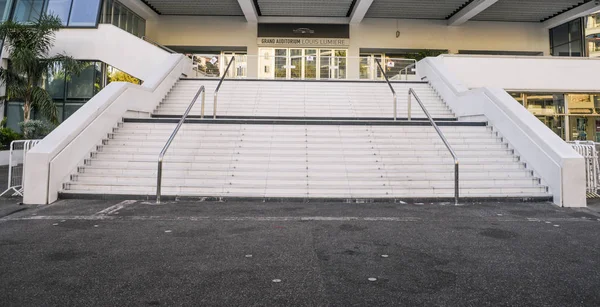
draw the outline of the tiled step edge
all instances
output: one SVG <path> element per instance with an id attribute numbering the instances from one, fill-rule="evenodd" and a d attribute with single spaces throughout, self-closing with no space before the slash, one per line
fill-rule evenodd
<path id="1" fill-rule="evenodd" d="M 270 119 L 255 119 L 255 117 L 250 117 L 243 119 L 230 119 L 217 117 L 217 119 L 210 118 L 198 119 L 190 118 L 186 119 L 186 123 L 195 124 L 244 124 L 267 125 L 354 125 L 377 126 L 431 126 L 429 121 L 421 119 L 415 119 L 411 121 L 403 120 L 394 121 L 390 119 L 364 120 L 360 120 L 354 119 L 350 120 L 324 119 L 315 120 L 301 118 L 295 119 L 282 119 L 278 117 Z M 131 123 L 178 123 L 180 118 L 124 118 L 122 122 Z M 465 122 L 441 120 L 435 120 L 438 126 L 487 126 L 487 122 Z"/>

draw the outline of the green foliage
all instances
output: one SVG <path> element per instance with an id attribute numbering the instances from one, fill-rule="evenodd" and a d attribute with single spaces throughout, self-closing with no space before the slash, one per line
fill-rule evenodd
<path id="1" fill-rule="evenodd" d="M 58 17 L 49 15 L 43 15 L 33 24 L 21 24 L 8 20 L 0 25 L 0 37 L 6 37 L 5 44 L 10 54 L 10 64 L 8 69 L 0 68 L 0 82 L 6 85 L 8 99 L 21 99 L 24 103 L 24 121 L 28 122 L 31 117 L 31 112 L 33 108 L 42 116 L 53 123 L 58 123 L 58 114 L 56 106 L 47 91 L 40 87 L 44 79 L 56 64 L 60 63 L 68 73 L 78 74 L 82 66 L 74 59 L 66 55 L 48 56 L 54 44 L 55 33 L 63 25 Z"/>
<path id="2" fill-rule="evenodd" d="M 23 134 L 24 139 L 42 139 L 52 131 L 53 127 L 46 122 L 41 120 L 31 120 L 19 123 L 19 125 Z"/>
<path id="3" fill-rule="evenodd" d="M 135 84 L 141 84 L 141 80 L 134 77 L 122 71 L 116 70 L 109 75 L 109 83 L 112 82 L 127 82 Z"/>
<path id="4" fill-rule="evenodd" d="M 0 126 L 0 147 L 4 148 L 8 148 L 10 145 L 12 141 L 21 139 L 21 135 L 11 129 L 7 127 L 6 126 L 7 119 L 6 117 L 1 121 Z"/>

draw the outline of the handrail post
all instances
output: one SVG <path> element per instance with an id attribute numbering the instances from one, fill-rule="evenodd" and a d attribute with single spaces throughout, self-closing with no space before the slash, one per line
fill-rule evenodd
<path id="1" fill-rule="evenodd" d="M 201 119 L 205 118 L 204 117 L 205 111 L 205 91 L 203 91 L 202 94 L 201 111 Z"/>
<path id="2" fill-rule="evenodd" d="M 224 73 L 220 80 L 216 89 L 214 93 L 214 97 L 213 114 L 213 119 L 216 119 L 217 115 L 217 107 L 218 97 L 218 93 L 222 84 L 224 80 L 227 75 L 232 63 L 235 61 L 235 56 L 232 56 L 231 60 L 230 60 Z"/>
<path id="3" fill-rule="evenodd" d="M 393 95 L 394 109 L 394 121 L 398 120 L 397 119 L 397 95 L 394 91 Z"/>
<path id="4" fill-rule="evenodd" d="M 431 124 L 434 128 L 440 137 L 442 141 L 452 156 L 454 160 L 454 181 L 455 179 L 454 187 L 455 191 L 454 195 L 455 205 L 458 205 L 460 193 L 459 192 L 459 160 L 455 152 L 442 132 L 437 125 L 416 93 L 413 88 L 409 88 L 409 100 L 413 95 L 416 100 L 428 119 Z"/>
<path id="5" fill-rule="evenodd" d="M 455 205 L 458 205 L 459 203 L 459 162 L 457 159 L 455 162 Z"/>
<path id="6" fill-rule="evenodd" d="M 376 62 L 379 69 L 382 73 L 386 81 L 392 92 L 393 96 L 393 106 L 394 112 L 393 117 L 395 122 L 397 119 L 397 97 L 396 92 L 391 84 L 388 77 L 385 72 L 385 71 L 382 67 L 379 59 L 375 59 Z"/>
<path id="7" fill-rule="evenodd" d="M 162 173 L 163 163 L 164 157 L 177 134 L 181 127 L 184 123 L 192 109 L 200 94 L 202 94 L 202 104 L 204 104 L 205 96 L 205 87 L 201 86 L 192 100 L 187 109 L 180 120 L 178 124 L 169 138 L 161 151 L 158 158 L 157 176 L 156 199 L 156 203 L 160 204 L 161 199 L 162 181 Z"/>
<path id="8" fill-rule="evenodd" d="M 157 177 L 156 202 L 158 204 L 160 204 L 161 200 L 161 196 L 162 178 L 162 173 L 163 157 L 159 157 L 158 166 Z"/>
<path id="9" fill-rule="evenodd" d="M 215 92 L 214 95 L 213 112 L 213 119 L 216 119 L 217 113 L 217 104 L 218 96 L 218 92 Z"/>
<path id="10" fill-rule="evenodd" d="M 408 116 L 408 121 L 411 121 L 411 117 L 412 109 L 411 105 L 412 103 L 412 96 L 411 91 L 409 91 L 408 96 L 408 114 L 407 112 Z"/>

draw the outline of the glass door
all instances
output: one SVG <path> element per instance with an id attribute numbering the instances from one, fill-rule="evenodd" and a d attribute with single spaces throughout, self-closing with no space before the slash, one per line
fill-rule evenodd
<path id="1" fill-rule="evenodd" d="M 223 57 L 224 61 L 223 61 L 221 69 L 224 72 L 233 57 L 233 62 L 227 73 L 227 78 L 243 78 L 247 77 L 247 54 L 243 53 L 229 52 L 223 52 Z"/>
<path id="2" fill-rule="evenodd" d="M 304 79 L 311 79 L 313 80 L 317 78 L 317 50 L 315 49 L 305 49 L 305 53 L 304 74 Z"/>
<path id="3" fill-rule="evenodd" d="M 328 79 L 332 78 L 331 69 L 331 59 L 333 54 L 333 50 L 320 50 L 320 68 L 319 72 L 320 74 L 320 79 Z"/>
<path id="4" fill-rule="evenodd" d="M 275 49 L 274 70 L 274 75 L 275 79 L 287 79 L 288 77 L 288 64 L 287 66 L 288 58 L 288 49 Z"/>
<path id="5" fill-rule="evenodd" d="M 346 54 L 346 50 L 335 50 L 334 52 L 334 56 L 332 59 L 332 70 L 331 74 L 334 79 L 346 79 L 346 67 L 347 61 Z"/>
<path id="6" fill-rule="evenodd" d="M 290 58 L 289 73 L 290 79 L 302 79 L 303 77 L 303 49 L 290 49 Z"/>

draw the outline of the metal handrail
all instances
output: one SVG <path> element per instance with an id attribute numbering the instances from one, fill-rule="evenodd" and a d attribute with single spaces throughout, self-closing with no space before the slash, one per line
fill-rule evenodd
<path id="1" fill-rule="evenodd" d="M 162 175 L 162 168 L 164 157 L 172 142 L 186 119 L 199 96 L 202 92 L 202 103 L 205 99 L 205 87 L 201 86 L 185 112 L 182 117 L 177 126 L 169 138 L 159 155 L 158 161 L 157 182 L 157 188 L 156 203 L 159 204 L 161 199 Z"/>
<path id="2" fill-rule="evenodd" d="M 232 56 L 232 57 L 222 77 L 219 82 L 217 87 L 214 93 L 214 99 L 213 114 L 213 118 L 215 118 L 216 120 L 217 110 L 218 93 L 219 91 L 221 86 L 225 78 L 226 77 L 231 65 L 235 60 L 235 56 Z M 203 117 L 203 114 L 200 116 Z"/>
<path id="3" fill-rule="evenodd" d="M 410 88 L 408 92 L 409 121 L 411 120 L 410 117 L 411 100 L 413 95 L 415 97 L 421 108 L 427 117 L 429 121 L 436 131 L 451 154 L 454 160 L 455 168 L 455 204 L 457 205 L 459 201 L 459 161 L 457 156 L 455 152 L 440 129 L 439 128 L 416 93 L 413 88 Z"/>
<path id="4" fill-rule="evenodd" d="M 389 86 L 392 92 L 393 96 L 393 118 L 395 122 L 397 119 L 397 96 L 396 92 L 393 87 L 386 74 L 384 69 L 382 67 L 379 59 L 375 59 L 376 62 L 385 79 Z"/>
<path id="5" fill-rule="evenodd" d="M 168 52 L 173 54 L 177 53 L 177 52 L 163 45 L 159 44 L 159 43 L 149 39 L 148 37 L 144 36 L 142 36 L 141 39 L 150 43 Z"/>
<path id="6" fill-rule="evenodd" d="M 414 67 L 416 67 L 417 62 L 416 64 L 416 62 L 412 64 L 407 66 L 403 69 L 400 71 L 400 75 L 402 75 L 403 70 L 404 72 L 405 80 L 408 81 L 408 69 Z"/>

